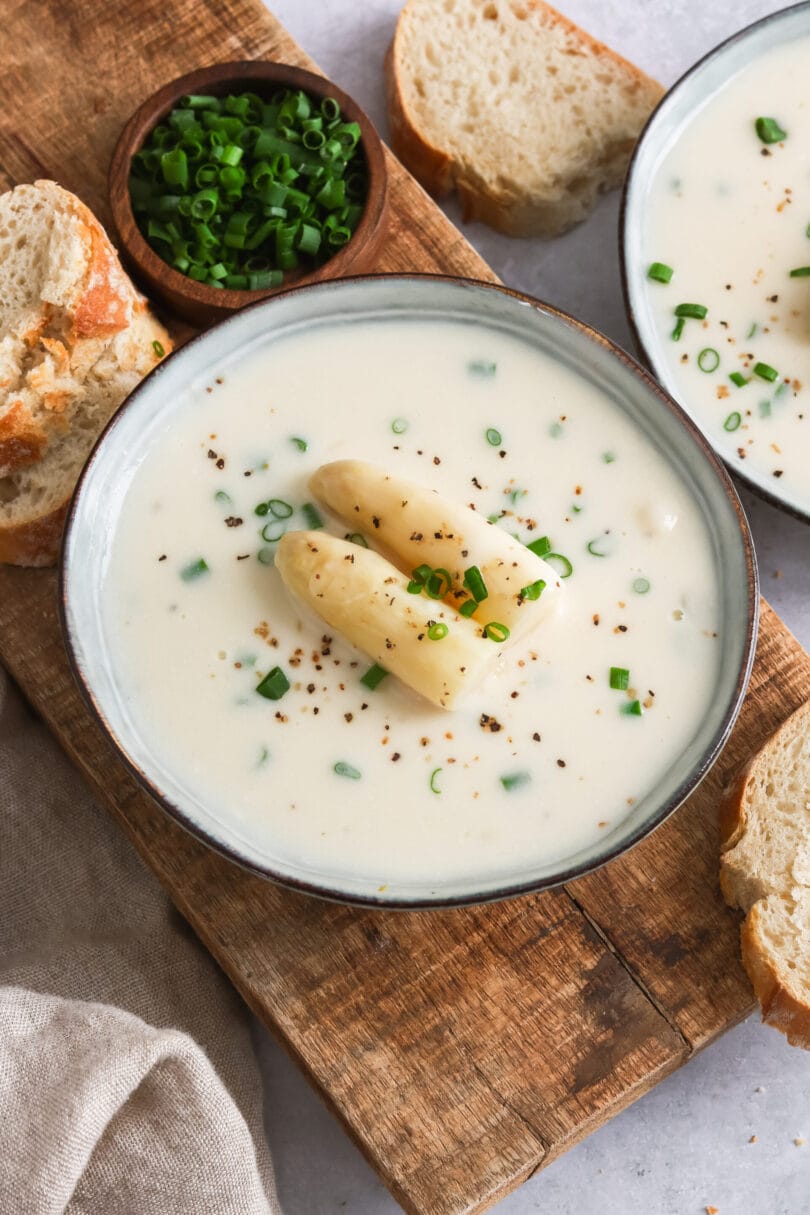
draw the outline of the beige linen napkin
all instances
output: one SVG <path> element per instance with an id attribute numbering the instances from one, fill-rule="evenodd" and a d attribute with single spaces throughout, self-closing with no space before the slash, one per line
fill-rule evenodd
<path id="1" fill-rule="evenodd" d="M 9 1215 L 264 1215 L 279 1212 L 262 1125 L 261 1090 L 243 1005 L 109 817 L 94 804 L 86 787 L 0 668 L 0 1212 Z"/>

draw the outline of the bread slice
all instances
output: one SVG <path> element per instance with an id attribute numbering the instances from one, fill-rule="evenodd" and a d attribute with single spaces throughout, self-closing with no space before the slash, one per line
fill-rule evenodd
<path id="1" fill-rule="evenodd" d="M 172 347 L 168 335 L 126 276 L 100 223 L 80 200 L 51 181 L 19 186 L 0 196 L 0 562 L 28 565 L 51 565 L 57 558 L 64 516 L 77 479 L 96 437 L 126 396 Z"/>
<path id="2" fill-rule="evenodd" d="M 764 745 L 729 792 L 721 814 L 722 853 L 720 879 L 726 902 L 748 913 L 741 930 L 743 961 L 762 1007 L 764 1019 L 784 1032 L 792 1044 L 810 1048 L 810 701 L 799 708 Z"/>
<path id="3" fill-rule="evenodd" d="M 664 91 L 660 85 L 540 0 L 410 0 L 401 12 L 386 62 L 390 137 L 393 150 L 429 193 L 440 198 L 457 189 L 467 219 L 479 219 L 512 236 L 553 236 L 585 218 L 600 192 L 619 186 L 639 132 Z"/>

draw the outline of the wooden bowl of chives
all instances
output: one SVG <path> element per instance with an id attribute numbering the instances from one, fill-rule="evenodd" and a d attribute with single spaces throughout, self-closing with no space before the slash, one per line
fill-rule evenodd
<path id="1" fill-rule="evenodd" d="M 372 122 L 354 100 L 325 78 L 291 65 L 268 61 L 219 63 L 178 77 L 148 97 L 129 119 L 117 142 L 109 168 L 108 185 L 113 220 L 124 264 L 143 289 L 178 317 L 198 327 L 206 327 L 246 305 L 292 286 L 373 271 L 385 240 L 388 223 L 388 179 L 384 148 Z M 207 95 L 219 97 L 249 92 L 268 99 L 282 89 L 299 90 L 319 102 L 330 97 L 338 103 L 344 121 L 357 123 L 360 129 L 359 150 L 365 162 L 367 184 L 363 212 L 349 240 L 317 268 L 286 270 L 280 285 L 252 290 L 218 288 L 196 280 L 174 268 L 149 244 L 139 228 L 132 209 L 129 185 L 132 160 L 154 129 L 184 96 Z"/>

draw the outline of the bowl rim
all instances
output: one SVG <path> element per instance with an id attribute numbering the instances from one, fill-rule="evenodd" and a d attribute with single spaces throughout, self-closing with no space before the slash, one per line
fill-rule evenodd
<path id="1" fill-rule="evenodd" d="M 388 173 L 383 142 L 370 118 L 355 99 L 326 77 L 281 60 L 231 60 L 196 69 L 172 79 L 147 96 L 127 120 L 115 143 L 106 178 L 114 227 L 123 252 L 142 275 L 160 283 L 165 291 L 182 297 L 200 308 L 215 309 L 221 314 L 247 306 L 289 288 L 338 276 L 343 266 L 348 270 L 376 235 L 385 218 L 388 198 Z M 317 97 L 334 96 L 344 113 L 362 129 L 358 145 L 366 158 L 368 186 L 361 218 L 349 241 L 322 265 L 279 287 L 250 290 L 214 288 L 189 278 L 164 261 L 145 239 L 132 211 L 128 187 L 132 159 L 149 132 L 181 96 L 204 88 L 226 91 L 229 86 L 237 87 L 241 81 L 245 86 L 277 83 L 278 87 L 298 88 Z"/>
<path id="2" fill-rule="evenodd" d="M 628 252 L 630 221 L 629 195 L 643 146 L 659 116 L 672 97 L 709 63 L 762 28 L 803 10 L 810 12 L 810 0 L 799 0 L 799 2 L 771 13 L 743 27 L 716 45 L 689 67 L 664 94 L 648 118 L 639 135 L 627 168 L 622 189 L 619 216 L 619 258 L 623 299 L 635 346 L 641 364 L 657 375 L 657 370 L 638 325 L 631 295 L 630 277 L 628 269 Z M 747 471 L 719 455 L 721 461 L 729 473 L 760 499 L 804 523 L 810 523 L 810 507 L 803 509 L 755 480 Z"/>
<path id="3" fill-rule="evenodd" d="M 627 837 L 589 861 L 567 865 L 545 878 L 505 884 L 497 889 L 435 898 L 393 898 L 375 894 L 345 894 L 315 882 L 280 873 L 240 853 L 238 848 L 218 840 L 209 830 L 190 820 L 185 811 L 162 793 L 127 752 L 107 720 L 82 669 L 70 629 L 67 603 L 70 568 L 68 553 L 80 497 L 108 435 L 114 431 L 125 411 L 135 407 L 148 382 L 160 375 L 168 360 L 205 339 L 210 329 L 199 334 L 169 356 L 143 379 L 108 422 L 92 449 L 75 488 L 66 517 L 58 574 L 58 613 L 70 668 L 88 709 L 120 759 L 136 781 L 173 820 L 209 848 L 250 873 L 295 892 L 345 905 L 390 910 L 442 910 L 489 903 L 545 891 L 578 879 L 621 856 L 658 828 L 702 782 L 723 748 L 742 707 L 754 661 L 759 621 L 759 578 L 754 546 L 745 513 L 727 470 L 690 417 L 637 360 L 601 332 L 565 312 L 534 297 L 491 281 L 434 273 L 389 273 L 360 275 L 291 287 L 269 298 L 258 300 L 243 311 L 269 307 L 275 300 L 300 293 L 383 280 L 397 282 L 434 282 L 500 293 L 573 329 L 584 339 L 599 344 L 629 369 L 686 430 L 711 466 L 736 519 L 745 565 L 745 636 L 742 661 L 725 712 L 694 770 L 656 811 Z M 225 317 L 209 328 L 219 328 L 236 318 Z"/>

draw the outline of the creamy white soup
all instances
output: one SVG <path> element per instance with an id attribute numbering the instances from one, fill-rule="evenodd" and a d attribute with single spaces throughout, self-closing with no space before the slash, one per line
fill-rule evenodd
<path id="1" fill-rule="evenodd" d="M 810 88 L 810 39 L 804 38 L 762 55 L 737 74 L 695 114 L 658 167 L 646 210 L 644 275 L 647 295 L 658 332 L 657 350 L 667 366 L 670 386 L 727 461 L 769 491 L 810 512 Z"/>
<path id="2" fill-rule="evenodd" d="M 266 343 L 207 383 L 192 384 L 148 444 L 127 491 L 102 594 L 105 631 L 128 712 L 156 755 L 186 778 L 222 821 L 237 822 L 243 837 L 312 874 L 371 878 L 381 892 L 391 883 L 508 875 L 572 855 L 610 833 L 671 766 L 693 737 L 709 705 L 719 656 L 719 595 L 710 539 L 690 492 L 643 434 L 599 388 L 510 335 L 470 324 L 392 320 L 321 327 Z M 289 593 L 273 563 L 282 535 L 303 528 L 375 549 L 375 532 L 350 529 L 315 498 L 307 482 L 325 463 L 363 460 L 474 510 L 544 558 L 557 575 L 554 606 L 525 637 L 480 636 L 488 657 L 484 677 L 449 710 L 433 705 L 352 644 Z M 438 662 L 447 636 L 431 637 Z M 475 617 L 487 624 L 485 601 Z"/>

